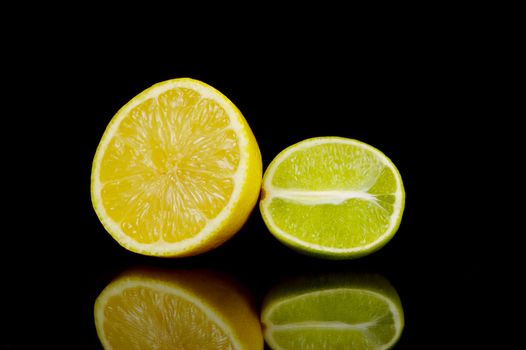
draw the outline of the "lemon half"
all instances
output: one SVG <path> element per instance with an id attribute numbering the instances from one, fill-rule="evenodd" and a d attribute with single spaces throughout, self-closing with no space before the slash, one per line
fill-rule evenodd
<path id="1" fill-rule="evenodd" d="M 261 154 L 254 136 L 245 118 L 232 102 L 216 89 L 202 82 L 186 78 L 165 81 L 154 85 L 136 96 L 118 111 L 109 124 L 101 139 L 93 161 L 91 183 L 91 195 L 94 208 L 102 224 L 119 244 L 131 251 L 147 255 L 176 257 L 194 255 L 216 247 L 228 239 L 241 228 L 255 205 L 259 194 L 262 174 Z"/>

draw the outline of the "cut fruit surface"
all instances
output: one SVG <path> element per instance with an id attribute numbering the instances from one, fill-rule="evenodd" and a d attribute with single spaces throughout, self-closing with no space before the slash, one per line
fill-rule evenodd
<path id="1" fill-rule="evenodd" d="M 402 332 L 404 324 L 403 310 L 397 293 L 385 278 L 377 275 L 363 275 L 346 274 L 342 275 L 317 276 L 290 281 L 276 287 L 266 296 L 263 306 L 261 319 L 264 326 L 264 335 L 266 343 L 274 350 L 329 349 L 383 350 L 391 348 L 398 340 Z"/>
<path id="2" fill-rule="evenodd" d="M 124 274 L 108 285 L 101 293 L 95 303 L 95 322 L 98 335 L 105 349 L 109 350 L 132 349 L 163 349 L 228 350 L 232 349 L 243 350 L 263 350 L 263 339 L 258 318 L 250 297 L 227 277 L 207 271 L 178 271 L 134 270 Z"/>
<path id="3" fill-rule="evenodd" d="M 289 147 L 276 156 L 265 172 L 260 207 L 263 218 L 270 231 L 280 240 L 289 246 L 302 252 L 328 258 L 338 259 L 359 257 L 370 253 L 378 249 L 388 242 L 396 232 L 401 221 L 405 200 L 405 194 L 400 174 L 392 162 L 382 153 L 371 146 L 355 140 L 338 137 L 319 137 L 305 140 Z"/>
<path id="4" fill-rule="evenodd" d="M 262 167 L 260 152 L 254 136 L 242 114 L 227 98 L 214 88 L 196 80 L 183 78 L 170 80 L 157 84 L 139 94 L 117 112 L 108 126 L 101 140 L 93 162 L 91 190 L 93 207 L 108 232 L 123 246 L 129 250 L 147 255 L 168 256 L 185 256 L 198 254 L 218 246 L 238 231 L 244 223 L 256 203 L 260 188 Z"/>

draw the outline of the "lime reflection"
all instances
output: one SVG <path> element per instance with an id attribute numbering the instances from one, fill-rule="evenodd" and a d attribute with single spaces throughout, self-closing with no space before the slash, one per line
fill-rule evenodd
<path id="1" fill-rule="evenodd" d="M 96 330 L 100 340 L 105 349 L 197 349 L 202 350 L 234 349 L 263 350 L 263 340 L 261 328 L 255 308 L 250 295 L 235 281 L 228 276 L 207 270 L 164 270 L 148 268 L 141 268 L 127 271 L 111 282 L 98 296 L 94 308 Z"/>
<path id="2" fill-rule="evenodd" d="M 380 349 L 391 349 L 400 338 L 404 325 L 404 316 L 400 299 L 396 291 L 387 279 L 379 275 L 350 273 L 340 274 L 306 276 L 287 281 L 274 287 L 266 296 L 262 307 L 261 320 L 263 325 L 265 342 L 273 350 L 328 349 L 353 349 L 357 350 Z"/>

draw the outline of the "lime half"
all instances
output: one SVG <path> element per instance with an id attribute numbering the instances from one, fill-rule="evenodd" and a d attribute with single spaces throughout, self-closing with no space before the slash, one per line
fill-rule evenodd
<path id="1" fill-rule="evenodd" d="M 319 349 L 352 349 L 356 350 L 391 349 L 398 340 L 404 327 L 404 316 L 400 300 L 395 290 L 386 279 L 378 275 L 365 275 L 346 274 L 342 275 L 322 276 L 288 282 L 274 288 L 266 297 L 263 304 L 261 320 L 263 324 L 265 341 L 274 350 Z"/>
<path id="2" fill-rule="evenodd" d="M 405 200 L 405 194 L 400 174 L 390 159 L 377 149 L 360 141 L 338 137 L 320 137 L 305 140 L 291 146 L 278 154 L 268 167 L 264 175 L 260 209 L 264 220 L 270 232 L 287 245 L 302 252 L 328 258 L 338 259 L 353 258 L 365 255 L 377 250 L 384 245 L 394 236 L 401 222 Z"/>

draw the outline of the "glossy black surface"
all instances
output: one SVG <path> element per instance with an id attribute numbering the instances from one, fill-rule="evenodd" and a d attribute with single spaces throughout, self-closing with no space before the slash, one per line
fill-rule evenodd
<path id="1" fill-rule="evenodd" d="M 339 56 L 320 62 L 313 60 L 302 61 L 302 56 L 259 59 L 238 55 L 225 65 L 211 58 L 200 63 L 180 63 L 169 57 L 146 61 L 127 59 L 113 53 L 73 52 L 57 79 L 62 90 L 51 105 L 41 105 L 49 112 L 45 130 L 53 129 L 35 158 L 44 174 L 36 180 L 37 200 L 28 206 L 21 200 L 16 208 L 36 213 L 34 220 L 26 219 L 28 239 L 20 235 L 5 263 L 9 285 L 6 317 L 11 321 L 0 343 L 5 349 L 17 349 L 34 342 L 63 347 L 94 349 L 100 348 L 93 321 L 93 303 L 100 291 L 120 272 L 137 265 L 156 266 L 170 269 L 189 268 L 216 269 L 232 275 L 248 288 L 259 305 L 270 288 L 280 281 L 305 272 L 329 273 L 343 271 L 377 273 L 388 279 L 400 295 L 405 315 L 405 328 L 396 349 L 447 347 L 456 348 L 480 342 L 478 322 L 487 314 L 480 306 L 484 301 L 487 249 L 483 219 L 492 213 L 475 210 L 472 195 L 480 185 L 472 170 L 479 160 L 475 142 L 469 136 L 478 129 L 468 122 L 474 117 L 466 111 L 480 100 L 469 88 L 473 83 L 472 68 L 461 54 L 455 60 L 425 47 L 418 54 L 400 49 L 391 52 L 388 60 L 381 55 L 360 55 L 357 61 L 350 61 L 351 57 Z M 398 234 L 383 249 L 367 257 L 348 261 L 325 261 L 297 254 L 276 241 L 267 230 L 256 207 L 243 229 L 232 239 L 218 249 L 196 257 L 181 259 L 161 259 L 137 255 L 124 250 L 105 231 L 91 207 L 89 187 L 92 158 L 102 133 L 115 112 L 131 98 L 154 83 L 177 77 L 189 77 L 201 80 L 220 90 L 238 106 L 248 121 L 259 143 L 265 168 L 276 154 L 286 147 L 307 137 L 334 135 L 358 139 L 381 149 L 399 168 L 406 190 L 406 208 Z M 31 246 L 21 254 L 16 252 L 25 242 Z M 34 330 L 29 337 L 25 331 L 26 326 Z"/>

